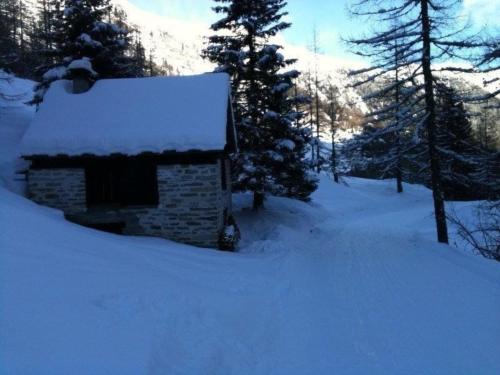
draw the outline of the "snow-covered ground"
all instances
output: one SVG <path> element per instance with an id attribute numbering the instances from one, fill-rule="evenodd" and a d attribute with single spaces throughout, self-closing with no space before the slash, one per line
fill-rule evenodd
<path id="1" fill-rule="evenodd" d="M 161 239 L 111 235 L 66 222 L 60 212 L 37 205 L 0 186 L 0 374 L 493 374 L 500 374 L 500 269 L 498 263 L 435 242 L 431 195 L 424 187 L 407 185 L 405 194 L 395 195 L 393 181 L 347 180 L 348 185 L 336 185 L 324 176 L 311 204 L 270 197 L 265 211 L 258 213 L 249 210 L 251 196 L 235 195 L 235 206 L 243 237 L 239 253 L 227 253 L 181 245 Z M 24 107 L 0 109 L 0 132 L 22 134 L 29 114 Z M 10 151 L 0 154 L 2 169 L 14 156 L 19 136 L 11 136 Z M 458 207 L 464 213 L 471 204 Z"/>
<path id="2" fill-rule="evenodd" d="M 27 80 L 16 78 L 0 70 L 0 185 L 7 186 L 9 189 L 20 192 L 24 189 L 19 177 L 15 173 L 23 170 L 26 165 L 18 157 L 18 148 L 20 141 L 28 126 L 34 114 L 34 107 L 24 105 L 32 99 L 34 82 Z"/>

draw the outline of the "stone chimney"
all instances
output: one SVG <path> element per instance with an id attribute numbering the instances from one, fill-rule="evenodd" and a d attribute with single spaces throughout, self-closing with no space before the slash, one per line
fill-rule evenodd
<path id="1" fill-rule="evenodd" d="M 88 75 L 86 71 L 78 70 L 73 70 L 71 75 L 73 84 L 73 92 L 74 94 L 78 94 L 86 92 L 91 88 L 93 82 L 92 78 Z"/>
<path id="2" fill-rule="evenodd" d="M 93 70 L 92 65 L 89 59 L 84 57 L 83 59 L 77 60 L 72 61 L 68 67 L 69 76 L 72 80 L 73 84 L 73 93 L 78 94 L 86 92 L 90 89 L 95 80 L 97 73 Z"/>

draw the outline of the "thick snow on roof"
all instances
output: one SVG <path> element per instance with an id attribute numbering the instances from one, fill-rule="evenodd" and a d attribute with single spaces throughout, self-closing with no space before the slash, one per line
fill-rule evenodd
<path id="1" fill-rule="evenodd" d="M 227 111 L 229 92 L 229 77 L 225 74 L 205 74 L 196 76 L 98 80 L 88 92 L 80 94 L 71 94 L 71 81 L 57 81 L 53 83 L 23 140 L 21 147 L 22 156 L 47 155 L 54 156 L 59 154 L 75 156 L 84 154 L 105 155 L 116 153 L 134 155 L 144 152 L 180 151 L 199 150 L 223 150 L 227 142 L 226 135 Z"/>

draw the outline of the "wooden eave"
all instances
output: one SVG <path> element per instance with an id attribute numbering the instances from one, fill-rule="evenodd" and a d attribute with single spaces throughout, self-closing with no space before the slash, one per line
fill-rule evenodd
<path id="1" fill-rule="evenodd" d="M 185 152 L 167 151 L 160 153 L 145 152 L 137 155 L 128 155 L 117 153 L 104 156 L 100 156 L 91 154 L 77 155 L 79 156 L 59 155 L 52 156 L 46 155 L 36 155 L 24 156 L 23 158 L 31 162 L 31 169 L 64 168 L 81 168 L 87 165 L 106 160 L 115 160 L 113 161 L 136 159 L 161 165 L 183 164 L 187 165 L 192 164 L 215 164 L 219 159 L 228 157 L 228 150 L 213 150 L 209 151 L 191 150 Z"/>

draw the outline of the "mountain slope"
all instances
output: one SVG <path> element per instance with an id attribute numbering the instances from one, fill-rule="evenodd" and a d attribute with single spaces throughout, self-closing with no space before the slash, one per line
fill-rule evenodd
<path id="1" fill-rule="evenodd" d="M 164 16 L 160 16 L 150 12 L 145 11 L 135 6 L 126 0 L 112 0 L 116 5 L 124 10 L 127 14 L 128 22 L 134 25 L 140 30 L 147 53 L 152 52 L 156 63 L 160 65 L 165 63 L 173 67 L 175 74 L 198 74 L 214 70 L 211 63 L 202 59 L 201 54 L 206 36 L 208 35 L 208 26 L 190 22 L 185 22 L 172 18 Z"/>

